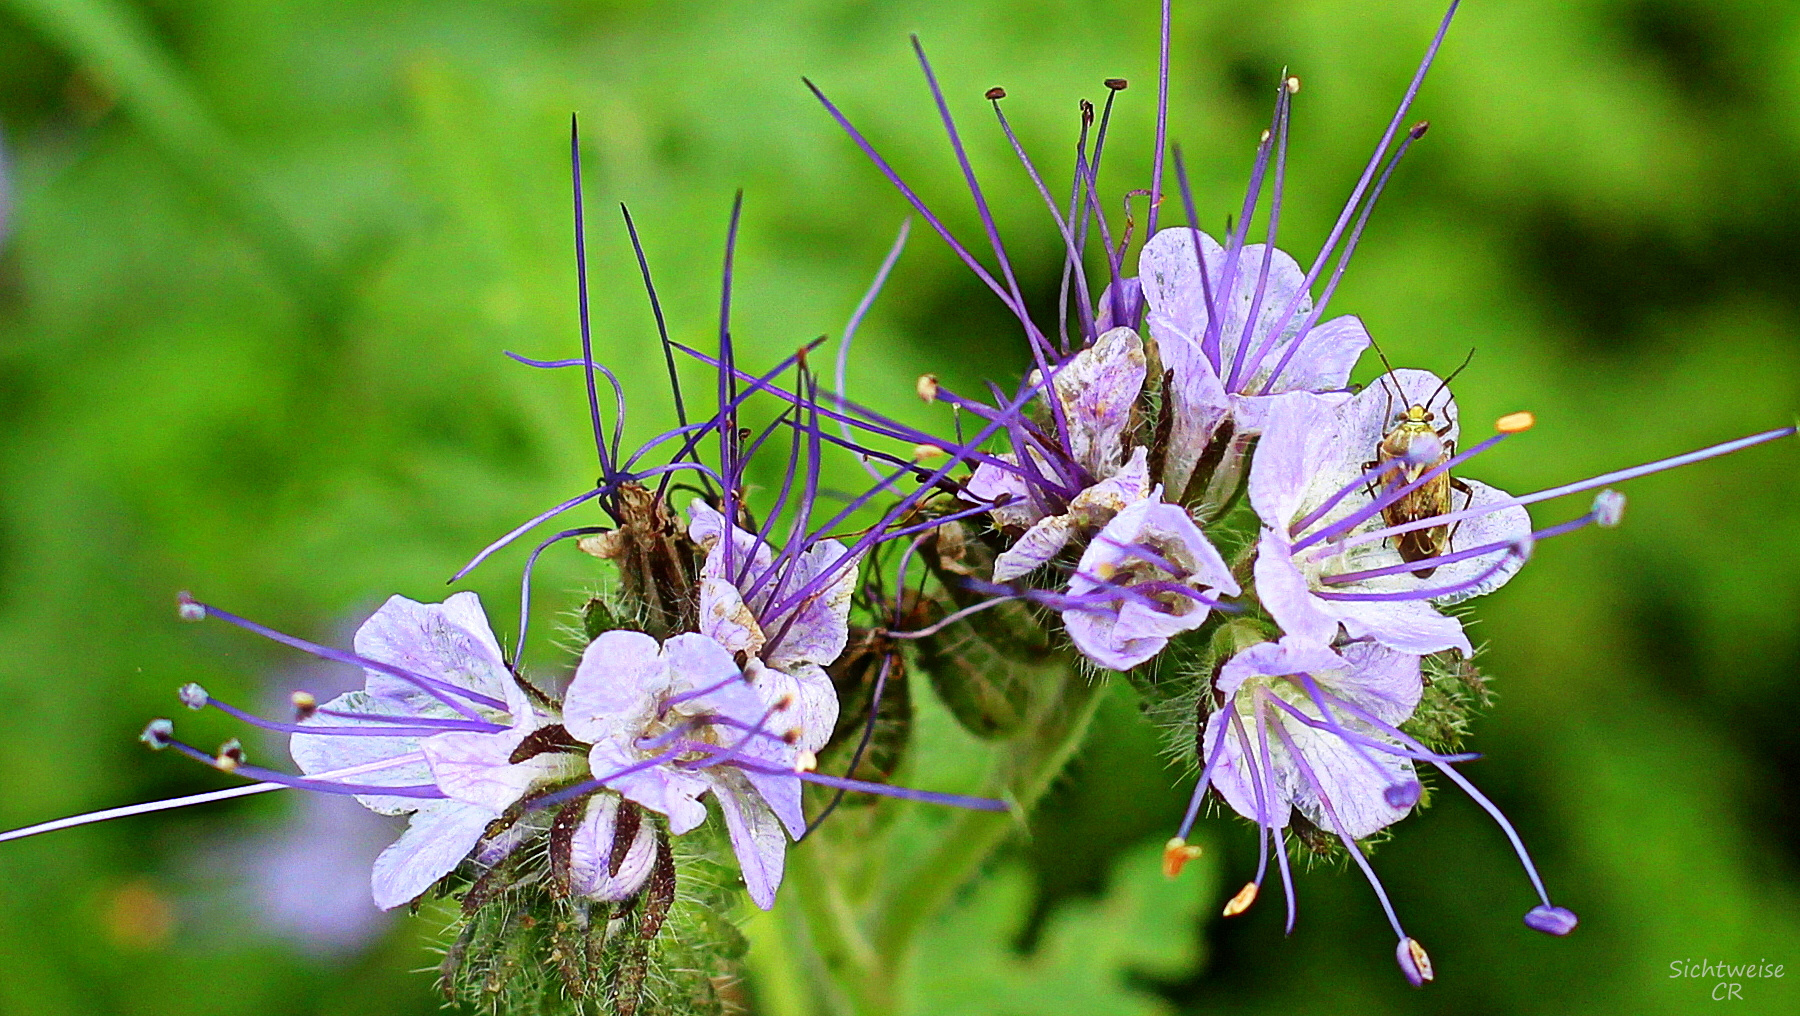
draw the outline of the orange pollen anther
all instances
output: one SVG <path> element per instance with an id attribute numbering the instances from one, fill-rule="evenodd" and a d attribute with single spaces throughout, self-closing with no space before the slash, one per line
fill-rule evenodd
<path id="1" fill-rule="evenodd" d="M 1172 878 L 1178 877 L 1187 863 L 1198 858 L 1202 853 L 1202 848 L 1197 845 L 1189 845 L 1182 838 L 1176 837 L 1169 840 L 1165 846 L 1162 865 L 1165 876 Z"/>
<path id="2" fill-rule="evenodd" d="M 1497 430 L 1502 433 L 1518 433 L 1529 429 L 1535 425 L 1535 415 L 1528 411 L 1521 411 L 1502 416 L 1495 424 Z"/>
<path id="3" fill-rule="evenodd" d="M 1258 897 L 1259 887 L 1255 882 L 1249 882 L 1228 901 L 1223 910 L 1223 917 L 1234 917 L 1246 912 Z"/>

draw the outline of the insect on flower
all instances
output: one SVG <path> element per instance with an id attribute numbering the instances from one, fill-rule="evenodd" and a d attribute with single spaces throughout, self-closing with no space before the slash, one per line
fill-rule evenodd
<path id="1" fill-rule="evenodd" d="M 1376 460 L 1364 463 L 1364 469 L 1375 471 L 1384 492 L 1399 492 L 1382 510 L 1383 519 L 1392 527 L 1450 512 L 1452 490 L 1463 495 L 1462 509 L 1470 506 L 1474 491 L 1447 469 L 1437 468 L 1455 455 L 1457 421 L 1451 417 L 1448 401 L 1441 407 L 1446 418 L 1440 427 L 1431 406 L 1440 395 L 1448 392 L 1450 383 L 1468 365 L 1469 359 L 1439 383 L 1423 401 L 1408 400 L 1400 391 L 1400 378 L 1377 345 L 1376 350 L 1387 370 L 1378 380 L 1390 398 L 1389 412 L 1392 423 L 1376 445 Z M 1442 526 L 1409 531 L 1395 537 L 1395 547 L 1404 561 L 1414 562 L 1442 555 L 1450 544 L 1454 530 Z M 1436 568 L 1427 566 L 1412 572 L 1418 578 L 1429 578 Z M 1392 415 L 1393 399 L 1406 407 L 1397 415 Z M 1409 379 L 1423 372 L 1408 372 Z"/>

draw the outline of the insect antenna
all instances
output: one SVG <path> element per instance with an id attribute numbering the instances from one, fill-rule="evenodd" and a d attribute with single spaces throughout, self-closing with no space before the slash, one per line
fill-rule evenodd
<path id="1" fill-rule="evenodd" d="M 1448 384 L 1469 366 L 1475 354 L 1475 349 L 1472 348 L 1461 364 L 1446 377 L 1442 381 L 1439 386 L 1425 402 L 1425 407 L 1428 408 L 1438 395 L 1446 391 Z"/>
<path id="2" fill-rule="evenodd" d="M 1382 363 L 1384 368 L 1384 372 L 1379 379 L 1382 385 L 1388 392 L 1388 402 L 1386 418 L 1391 419 L 1393 402 L 1395 398 L 1405 401 L 1402 393 L 1398 392 L 1391 381 L 1389 380 L 1394 371 L 1390 361 L 1372 335 L 1370 335 L 1370 342 Z"/>

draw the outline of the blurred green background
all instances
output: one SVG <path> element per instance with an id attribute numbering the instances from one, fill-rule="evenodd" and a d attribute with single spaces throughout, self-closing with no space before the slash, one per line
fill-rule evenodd
<path id="1" fill-rule="evenodd" d="M 708 340 L 730 195 L 746 190 L 736 335 L 754 364 L 841 328 L 906 210 L 799 84 L 804 72 L 839 101 L 968 240 L 980 235 L 905 40 L 916 29 L 933 54 L 1029 289 L 1053 294 L 1060 244 L 979 99 L 994 84 L 1040 164 L 1066 175 L 1079 99 L 1125 76 L 1102 188 L 1147 187 L 1156 51 L 1155 3 L 1102 0 L 313 3 L 206 0 L 3 0 L 0 10 L 0 703 L 0 829 L 83 810 L 226 785 L 216 773 L 142 751 L 133 736 L 190 679 L 236 701 L 342 679 L 223 626 L 178 626 L 171 605 L 178 588 L 311 638 L 340 639 L 389 592 L 436 600 L 454 568 L 521 517 L 584 488 L 594 472 L 577 378 L 510 366 L 499 350 L 560 357 L 576 349 L 566 156 L 568 113 L 584 115 L 597 347 L 631 391 L 637 439 L 669 416 L 654 333 L 613 202 L 631 202 L 678 337 Z M 1800 1011 L 1800 741 L 1794 716 L 1800 657 L 1800 487 L 1786 443 L 1633 484 L 1626 526 L 1545 544 L 1524 574 L 1475 610 L 1501 699 L 1477 729 L 1475 778 L 1516 820 L 1580 931 L 1558 942 L 1520 926 L 1531 896 L 1498 831 L 1455 792 L 1403 826 L 1375 860 L 1440 980 L 1415 992 L 1398 976 L 1376 902 L 1354 870 L 1303 873 L 1299 930 L 1284 941 L 1276 894 L 1233 923 L 1212 916 L 1254 863 L 1254 834 L 1238 822 L 1207 823 L 1208 861 L 1171 885 L 1153 867 L 1186 792 L 1120 688 L 1097 737 L 1023 842 L 931 932 L 914 1001 L 927 1013 L 1615 1013 Z M 1477 348 L 1457 395 L 1471 422 L 1529 407 L 1541 423 L 1472 470 L 1505 488 L 1529 490 L 1791 421 L 1800 378 L 1800 4 L 1739 0 L 1473 1 L 1462 13 L 1415 111 L 1435 124 L 1396 176 L 1334 307 L 1361 315 L 1395 361 L 1446 371 Z M 0 846 L 0 1013 L 391 1013 L 435 1011 L 424 922 L 371 920 L 358 866 L 381 842 L 356 816 L 269 796 Z M 1177 3 L 1171 135 L 1185 146 L 1206 227 L 1235 209 L 1279 70 L 1300 74 L 1283 245 L 1308 258 L 1324 235 L 1442 12 L 1437 0 L 1258 3 Z M 1023 347 L 999 306 L 926 231 L 918 230 L 853 359 L 851 384 L 875 405 L 913 413 L 912 378 L 933 369 L 958 388 L 1019 375 Z M 1786 963 L 1790 974 L 1715 1004 L 1712 979 L 1670 978 L 1671 960 Z M 516 550 L 473 576 L 503 633 L 516 619 Z M 540 588 L 554 594 L 592 581 L 579 553 L 547 555 Z M 531 654 L 553 671 L 557 596 L 546 595 Z M 202 744 L 231 732 L 209 715 L 183 721 Z"/>

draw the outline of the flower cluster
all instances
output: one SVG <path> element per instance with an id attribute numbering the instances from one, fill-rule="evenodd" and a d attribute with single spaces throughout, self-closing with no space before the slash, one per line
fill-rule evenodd
<path id="1" fill-rule="evenodd" d="M 1429 125 L 1402 126 L 1455 13 L 1454 2 L 1326 241 L 1308 269 L 1275 244 L 1283 207 L 1290 112 L 1301 82 L 1283 71 L 1235 226 L 1219 239 L 1191 226 L 1157 229 L 1168 85 L 1164 60 L 1148 235 L 1130 272 L 1130 216 L 1121 235 L 1109 228 L 1096 182 L 1118 78 L 1100 115 L 1085 102 L 1069 203 L 1060 209 L 1002 111 L 1003 88 L 987 93 L 1000 128 L 1040 193 L 1066 249 L 1060 320 L 1046 329 L 1028 315 L 997 227 L 922 46 L 914 47 L 1000 270 L 990 273 L 817 87 L 818 98 L 885 177 L 1020 322 L 1033 364 L 1013 397 L 990 401 L 958 395 L 928 374 L 920 396 L 986 422 L 995 442 L 968 449 L 958 503 L 987 513 L 970 537 L 990 549 L 986 569 L 962 569 L 961 630 L 931 631 L 932 637 L 976 637 L 974 612 L 1024 601 L 1094 669 L 1124 672 L 1201 770 L 1184 821 L 1165 849 L 1165 871 L 1174 877 L 1200 850 L 1186 841 L 1210 794 L 1258 827 L 1263 859 L 1254 878 L 1223 907 L 1226 917 L 1244 912 L 1258 896 L 1272 851 L 1288 894 L 1288 928 L 1295 921 L 1288 848 L 1344 850 L 1369 879 L 1394 929 L 1398 966 L 1415 986 L 1434 977 L 1427 951 L 1404 930 L 1367 857 L 1367 840 L 1422 805 L 1421 765 L 1461 787 L 1502 826 L 1539 897 L 1523 921 L 1541 933 L 1568 935 L 1577 916 L 1552 902 L 1516 831 L 1456 767 L 1476 757 L 1426 730 L 1466 730 L 1469 703 L 1440 692 L 1453 681 L 1483 684 L 1458 604 L 1501 588 L 1550 536 L 1620 524 L 1625 499 L 1612 484 L 1795 434 L 1788 427 L 1520 496 L 1463 476 L 1463 465 L 1535 423 L 1530 412 L 1503 416 L 1482 439 L 1467 442 L 1448 377 L 1389 366 L 1360 388 L 1350 378 L 1373 341 L 1362 319 L 1326 313 L 1374 206 L 1396 166 Z M 1526 506 L 1593 490 L 1592 504 L 1579 516 L 1537 529 Z M 1107 282 L 1089 284 L 1086 239 L 1099 232 Z M 1199 221 L 1178 152 L 1175 173 L 1189 222 Z M 953 444 L 923 428 L 894 435 L 929 447 Z M 1267 226 L 1263 242 L 1249 242 L 1256 218 Z M 871 433 L 885 434 L 892 422 L 867 418 Z"/>

